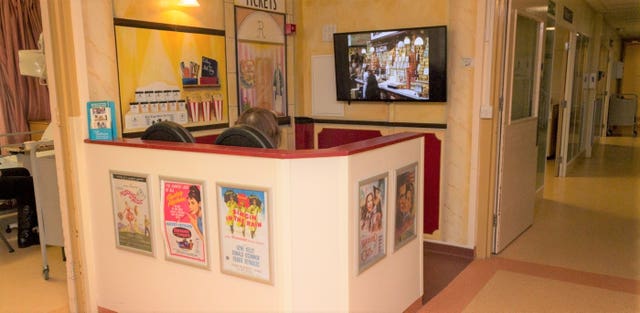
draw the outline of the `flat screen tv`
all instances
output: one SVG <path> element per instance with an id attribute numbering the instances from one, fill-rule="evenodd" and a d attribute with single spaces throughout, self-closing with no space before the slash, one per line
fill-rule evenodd
<path id="1" fill-rule="evenodd" d="M 337 101 L 382 101 L 445 102 L 447 98 L 447 67 L 446 26 L 425 27 L 364 31 L 334 34 L 334 47 Z"/>

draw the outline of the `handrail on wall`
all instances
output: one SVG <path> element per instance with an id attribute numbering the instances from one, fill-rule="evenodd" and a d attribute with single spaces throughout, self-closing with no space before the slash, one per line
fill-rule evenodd
<path id="1" fill-rule="evenodd" d="M 10 133 L 0 134 L 0 137 L 10 137 L 22 135 L 27 135 L 40 134 L 45 132 L 45 130 L 35 130 L 37 131 L 20 132 L 16 132 Z M 23 142 L 19 143 L 16 143 L 0 145 L 0 155 L 4 155 L 2 149 L 14 147 L 19 147 L 21 146 L 25 143 Z"/>
<path id="2" fill-rule="evenodd" d="M 11 136 L 23 135 L 30 134 L 28 135 L 33 134 L 43 133 L 46 131 L 44 130 L 36 130 L 38 131 L 20 132 L 8 133 L 4 134 L 0 134 L 0 137 Z"/>

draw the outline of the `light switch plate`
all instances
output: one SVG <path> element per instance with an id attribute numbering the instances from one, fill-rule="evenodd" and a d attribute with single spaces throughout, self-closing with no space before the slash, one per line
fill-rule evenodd
<path id="1" fill-rule="evenodd" d="M 491 119 L 492 117 L 493 110 L 492 106 L 484 105 L 480 107 L 480 118 L 485 119 Z"/>
<path id="2" fill-rule="evenodd" d="M 322 40 L 326 42 L 332 42 L 333 40 L 333 35 L 336 31 L 336 24 L 324 24 L 322 28 Z"/>

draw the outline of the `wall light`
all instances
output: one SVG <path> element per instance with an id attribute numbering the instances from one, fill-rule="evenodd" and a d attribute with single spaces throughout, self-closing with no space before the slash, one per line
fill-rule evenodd
<path id="1" fill-rule="evenodd" d="M 531 6 L 533 7 L 529 7 L 525 8 L 526 11 L 533 12 L 547 12 L 548 10 L 548 6 Z"/>
<path id="2" fill-rule="evenodd" d="M 177 5 L 179 6 L 186 7 L 199 7 L 200 5 L 198 1 L 199 0 L 179 0 Z"/>

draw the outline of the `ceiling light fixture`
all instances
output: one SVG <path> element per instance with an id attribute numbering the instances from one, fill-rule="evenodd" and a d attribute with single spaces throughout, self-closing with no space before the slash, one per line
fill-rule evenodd
<path id="1" fill-rule="evenodd" d="M 178 6 L 185 7 L 199 7 L 200 5 L 198 1 L 199 0 L 179 0 L 178 2 Z"/>

